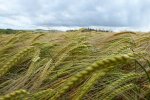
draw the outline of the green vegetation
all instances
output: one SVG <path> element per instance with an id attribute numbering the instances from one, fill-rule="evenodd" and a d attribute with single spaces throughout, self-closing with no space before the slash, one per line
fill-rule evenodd
<path id="1" fill-rule="evenodd" d="M 113 32 L 110 30 L 98 29 L 86 28 L 81 28 L 78 30 L 67 30 L 67 32 L 78 32 L 76 31 L 81 32 Z"/>
<path id="2" fill-rule="evenodd" d="M 0 29 L 0 34 L 14 34 L 18 31 L 17 30 L 7 29 Z"/>
<path id="3" fill-rule="evenodd" d="M 121 32 L 119 33 L 99 31 L 81 29 L 76 31 L 53 33 L 39 32 L 25 31 L 27 32 L 21 31 L 14 34 L 0 34 L 0 96 L 0 100 L 149 100 L 150 98 L 150 42 L 150 33 Z"/>

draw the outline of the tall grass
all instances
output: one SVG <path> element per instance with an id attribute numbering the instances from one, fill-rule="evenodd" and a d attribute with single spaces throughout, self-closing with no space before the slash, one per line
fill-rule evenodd
<path id="1" fill-rule="evenodd" d="M 44 33 L 40 34 L 30 33 L 27 32 L 10 35 L 5 35 L 3 34 L 0 38 L 1 41 L 0 44 L 0 100 L 149 100 L 150 96 L 150 80 L 149 76 L 150 68 L 150 57 L 149 52 L 150 48 L 149 44 L 150 40 L 149 41 L 150 34 L 143 33 L 125 32 L 116 33 L 94 32 L 86 32 L 74 31 L 76 32 L 71 32 L 52 34 Z"/>

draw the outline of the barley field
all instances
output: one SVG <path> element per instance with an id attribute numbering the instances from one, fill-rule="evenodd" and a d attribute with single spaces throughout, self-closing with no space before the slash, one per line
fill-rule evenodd
<path id="1" fill-rule="evenodd" d="M 15 34 L 0 34 L 0 100 L 150 100 L 150 33 L 134 32 L 87 32 L 77 31 L 73 32 L 43 33 L 19 32 Z"/>

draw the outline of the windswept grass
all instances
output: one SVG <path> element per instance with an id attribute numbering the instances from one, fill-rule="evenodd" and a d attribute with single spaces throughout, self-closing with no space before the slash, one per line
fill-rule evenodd
<path id="1" fill-rule="evenodd" d="M 92 32 L 86 32 L 74 31 L 76 32 L 56 33 L 29 33 L 27 32 L 7 35 L 3 34 L 0 35 L 0 100 L 149 100 L 150 98 L 150 62 L 150 57 L 149 53 L 150 49 L 150 34 L 148 33 L 122 32 L 118 33 Z"/>

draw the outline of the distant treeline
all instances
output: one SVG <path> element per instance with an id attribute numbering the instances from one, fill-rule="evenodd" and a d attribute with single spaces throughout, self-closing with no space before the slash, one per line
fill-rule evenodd
<path id="1" fill-rule="evenodd" d="M 20 32 L 27 32 L 40 33 L 46 33 L 44 32 L 49 33 L 53 33 L 62 32 L 64 31 L 56 30 L 45 30 L 41 29 L 31 30 L 21 30 L 7 29 L 0 29 L 0 34 L 14 34 Z M 67 30 L 67 32 L 77 32 L 75 31 L 80 32 L 113 32 L 110 30 L 99 29 L 85 28 L 81 28 L 77 30 Z"/>
<path id="2" fill-rule="evenodd" d="M 74 30 L 67 30 L 67 32 L 74 32 L 78 31 L 83 32 L 92 32 L 90 31 L 94 32 L 92 31 L 99 32 L 113 32 L 110 30 L 98 29 L 86 28 L 80 28 L 82 29 Z"/>
<path id="3" fill-rule="evenodd" d="M 39 33 L 54 33 L 61 32 L 63 31 L 55 30 L 45 30 L 41 29 L 29 30 L 21 30 L 7 29 L 0 29 L 0 34 L 12 34 L 26 32 Z"/>
<path id="4" fill-rule="evenodd" d="M 0 34 L 14 34 L 18 32 L 23 32 L 23 30 L 19 30 L 7 29 L 0 29 Z"/>

